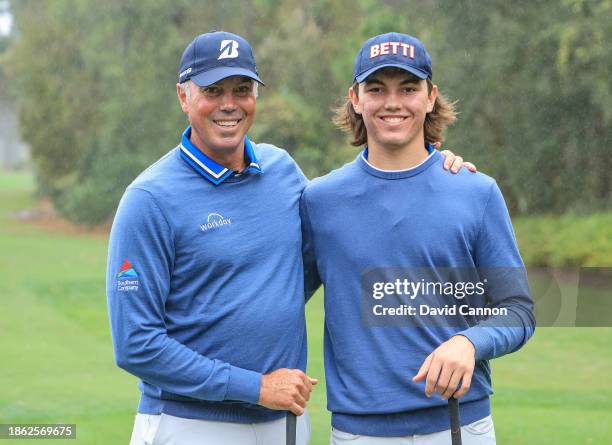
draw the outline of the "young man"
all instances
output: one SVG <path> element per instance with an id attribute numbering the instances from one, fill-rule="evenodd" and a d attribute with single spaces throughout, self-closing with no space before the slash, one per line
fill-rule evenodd
<path id="1" fill-rule="evenodd" d="M 268 144 L 255 144 L 245 136 L 254 120 L 259 79 L 251 46 L 240 36 L 224 32 L 214 32 L 198 36 L 185 48 L 179 70 L 178 99 L 190 122 L 178 146 L 140 175 L 127 189 L 118 208 L 110 239 L 107 279 L 107 295 L 113 340 L 118 365 L 141 379 L 141 396 L 131 444 L 285 444 L 285 411 L 302 415 L 316 380 L 306 376 L 306 339 L 304 315 L 304 279 L 299 199 L 307 181 L 296 164 L 285 151 Z M 298 420 L 298 445 L 308 442 L 309 427 L 306 415 Z M 451 155 L 448 160 L 456 170 L 462 163 Z"/>
<path id="2" fill-rule="evenodd" d="M 419 270 L 426 269 L 425 276 L 439 275 L 442 268 L 490 268 L 520 271 L 522 265 L 505 203 L 494 180 L 484 175 L 463 172 L 452 178 L 439 167 L 443 160 L 430 143 L 441 140 L 445 127 L 454 120 L 454 109 L 432 82 L 431 60 L 421 41 L 405 34 L 391 33 L 370 38 L 356 55 L 354 84 L 349 90 L 349 100 L 336 121 L 353 135 L 353 145 L 367 144 L 355 161 L 310 183 L 303 194 L 301 206 L 305 245 L 325 287 L 325 364 L 329 408 L 332 412 L 332 444 L 450 444 L 449 419 L 446 398 L 461 398 L 461 415 L 464 444 L 487 444 L 496 443 L 488 397 L 492 393 L 488 360 L 520 348 L 534 332 L 532 301 L 520 273 L 511 274 L 510 284 L 491 283 L 485 294 L 468 302 L 505 310 L 510 315 L 485 319 L 464 315 L 441 319 L 407 312 L 404 317 L 375 317 L 368 311 L 371 298 L 384 298 L 369 292 L 372 274 L 390 278 L 375 289 L 401 293 L 398 280 L 402 273 L 417 275 Z M 437 308 L 451 307 L 457 295 L 412 296 Z"/>

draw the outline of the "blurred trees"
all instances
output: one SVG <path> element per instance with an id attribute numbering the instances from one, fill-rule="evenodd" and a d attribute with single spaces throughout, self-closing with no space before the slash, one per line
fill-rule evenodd
<path id="1" fill-rule="evenodd" d="M 374 34 L 395 30 L 416 35 L 426 43 L 434 61 L 434 80 L 447 95 L 459 101 L 460 118 L 447 137 L 447 146 L 477 163 L 482 171 L 497 177 L 514 212 L 557 212 L 608 208 L 612 203 L 612 157 L 609 150 L 612 101 L 609 77 L 612 60 L 611 0 L 547 0 L 508 2 L 492 0 L 485 9 L 479 1 L 325 0 L 267 0 L 199 2 L 195 0 L 94 1 L 90 0 L 12 0 L 20 35 L 5 65 L 13 81 L 19 103 L 23 136 L 31 145 L 40 191 L 52 197 L 58 210 L 76 222 L 95 223 L 110 217 L 126 185 L 144 168 L 175 145 L 186 122 L 176 101 L 174 84 L 182 50 L 195 35 L 215 29 L 233 31 L 246 37 L 254 47 L 259 70 L 268 87 L 260 89 L 256 122 L 250 137 L 289 149 L 309 177 L 323 174 L 356 156 L 358 150 L 347 145 L 346 139 L 330 122 L 332 111 L 351 84 L 353 59 L 362 42 Z"/>
<path id="2" fill-rule="evenodd" d="M 444 73 L 444 84 L 450 84 L 453 96 L 460 99 L 459 108 L 462 113 L 450 140 L 461 152 L 478 161 L 487 172 L 497 178 L 513 208 L 520 212 L 561 212 L 572 209 L 582 211 L 611 207 L 612 201 L 612 165 L 610 132 L 612 117 L 612 96 L 610 88 L 610 73 L 612 69 L 612 0 L 575 0 L 520 2 L 489 1 L 484 9 L 481 2 L 470 0 L 447 4 L 445 47 L 441 51 L 448 57 L 446 66 L 456 68 Z"/>
<path id="3" fill-rule="evenodd" d="M 183 48 L 184 37 L 177 33 L 178 26 L 167 26 L 177 20 L 176 10 L 165 1 L 149 0 L 138 2 L 109 1 L 105 2 L 70 0 L 66 1 L 19 1 L 15 10 L 21 36 L 9 64 L 18 92 L 23 137 L 31 144 L 39 188 L 52 198 L 59 211 L 74 221 L 90 223 L 100 222 L 111 214 L 124 188 L 138 172 L 168 149 L 176 141 L 176 131 L 182 124 L 176 109 L 174 87 L 175 70 L 166 68 L 174 65 L 176 56 Z"/>

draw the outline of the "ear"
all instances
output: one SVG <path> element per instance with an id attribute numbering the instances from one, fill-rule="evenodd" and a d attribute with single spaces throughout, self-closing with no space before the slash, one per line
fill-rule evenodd
<path id="1" fill-rule="evenodd" d="M 176 86 L 177 95 L 181 108 L 184 113 L 189 113 L 189 102 L 186 94 L 181 87 L 179 83 L 177 83 Z"/>
<path id="2" fill-rule="evenodd" d="M 348 95 L 351 102 L 354 110 L 356 114 L 362 114 L 362 109 L 361 102 L 360 102 L 358 94 L 354 91 L 352 87 L 350 87 L 348 91 Z"/>
<path id="3" fill-rule="evenodd" d="M 428 98 L 427 110 L 427 114 L 433 111 L 435 102 L 437 98 L 438 90 L 436 85 L 434 84 Z"/>

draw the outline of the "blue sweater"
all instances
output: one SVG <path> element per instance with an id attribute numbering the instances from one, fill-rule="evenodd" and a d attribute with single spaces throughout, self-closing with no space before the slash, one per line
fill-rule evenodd
<path id="1" fill-rule="evenodd" d="M 118 365 L 141 379 L 139 412 L 152 414 L 165 413 L 181 417 L 244 423 L 267 421 L 282 417 L 285 412 L 269 410 L 257 405 L 262 374 L 282 367 L 306 369 L 306 342 L 299 200 L 307 181 L 287 152 L 267 144 L 251 144 L 263 172 L 253 171 L 231 176 L 217 186 L 205 179 L 181 157 L 178 146 L 144 172 L 127 188 L 118 209 L 110 237 L 107 280 L 107 296 L 113 341 Z"/>
<path id="2" fill-rule="evenodd" d="M 442 156 L 434 151 L 423 163 L 412 169 L 397 172 L 381 171 L 370 165 L 360 154 L 354 162 L 309 183 L 304 193 L 301 207 L 306 247 L 325 287 L 325 362 L 328 402 L 334 427 L 350 433 L 377 436 L 399 436 L 431 433 L 449 428 L 446 402 L 436 395 L 428 399 L 424 393 L 424 382 L 415 384 L 411 380 L 426 357 L 440 344 L 459 333 L 469 338 L 475 346 L 477 361 L 470 391 L 461 400 L 462 423 L 467 424 L 490 414 L 489 396 L 492 390 L 488 360 L 515 350 L 525 343 L 534 331 L 534 320 L 528 288 L 521 283 L 512 288 L 519 290 L 514 294 L 500 292 L 487 295 L 490 305 L 509 308 L 510 323 L 492 318 L 473 327 L 468 317 L 457 325 L 409 327 L 372 327 L 365 324 L 360 311 L 362 273 L 373 268 L 496 267 L 522 268 L 522 264 L 504 200 L 494 180 L 481 173 L 474 174 L 463 170 L 456 176 L 442 169 Z"/>

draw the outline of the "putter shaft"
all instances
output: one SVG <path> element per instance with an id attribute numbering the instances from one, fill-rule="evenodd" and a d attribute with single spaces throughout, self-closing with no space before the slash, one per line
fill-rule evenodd
<path id="1" fill-rule="evenodd" d="M 286 421 L 286 445 L 296 445 L 296 429 L 297 419 L 296 415 L 288 411 Z"/>
<path id="2" fill-rule="evenodd" d="M 451 441 L 452 445 L 462 445 L 461 430 L 461 425 L 459 411 L 459 404 L 458 400 L 451 396 L 448 401 L 450 418 L 451 432 Z"/>

